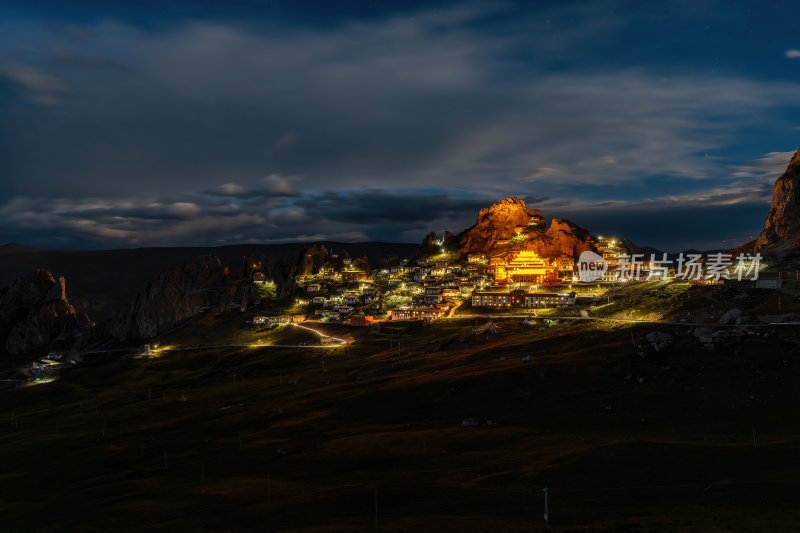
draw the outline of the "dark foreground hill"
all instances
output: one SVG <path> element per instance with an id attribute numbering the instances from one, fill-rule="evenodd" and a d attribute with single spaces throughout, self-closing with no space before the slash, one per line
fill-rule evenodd
<path id="1" fill-rule="evenodd" d="M 795 531 L 800 520 L 800 433 L 798 329 L 768 324 L 775 309 L 795 316 L 800 310 L 796 283 L 779 293 L 696 287 L 675 290 L 655 284 L 619 291 L 602 313 L 626 313 L 625 302 L 677 324 L 568 321 L 549 327 L 496 316 L 497 334 L 474 335 L 472 317 L 438 321 L 430 326 L 403 322 L 383 324 L 380 332 L 316 324 L 330 334 L 353 334 L 356 342 L 344 348 L 258 347 L 254 342 L 301 344 L 311 339 L 298 327 L 254 331 L 243 313 L 201 316 L 160 341 L 173 347 L 244 342 L 254 346 L 165 351 L 153 360 L 98 354 L 52 383 L 0 391 L 0 442 L 3 531 L 250 531 L 543 531 L 543 488 L 549 488 L 551 530 L 562 532 L 722 532 Z M 740 328 L 712 327 L 706 333 L 679 321 L 686 316 L 716 324 L 735 300 L 751 323 Z M 646 337 L 671 335 L 671 344 L 655 348 Z"/>
<path id="2" fill-rule="evenodd" d="M 0 247 L 0 287 L 8 286 L 16 279 L 36 269 L 44 269 L 67 279 L 70 302 L 96 320 L 107 319 L 134 298 L 147 282 L 177 264 L 204 255 L 213 255 L 219 257 L 222 263 L 236 269 L 241 265 L 243 257 L 252 255 L 259 257 L 265 253 L 284 258 L 298 247 L 312 246 L 308 244 L 236 245 L 216 247 L 177 247 L 104 250 L 47 250 L 11 244 Z M 356 243 L 319 242 L 314 244 L 338 251 L 345 248 L 353 258 L 366 255 L 373 265 L 384 255 L 410 256 L 417 248 L 415 244 L 374 242 Z"/>

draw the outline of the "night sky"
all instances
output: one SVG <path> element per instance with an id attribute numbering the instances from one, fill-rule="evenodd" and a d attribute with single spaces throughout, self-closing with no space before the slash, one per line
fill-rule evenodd
<path id="1" fill-rule="evenodd" d="M 762 229 L 775 180 L 800 144 L 800 8 L 796 2 L 638 2 L 399 2 L 239 2 L 235 7 L 215 2 L 0 2 L 0 241 L 52 248 L 112 248 L 321 240 L 418 242 L 430 229 L 459 231 L 474 223 L 478 210 L 505 196 L 520 196 L 549 218 L 566 217 L 598 234 L 612 233 L 667 250 L 733 246 Z"/>

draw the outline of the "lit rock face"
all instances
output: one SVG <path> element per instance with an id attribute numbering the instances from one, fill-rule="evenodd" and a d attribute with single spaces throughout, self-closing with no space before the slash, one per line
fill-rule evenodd
<path id="1" fill-rule="evenodd" d="M 596 251 L 593 240 L 588 231 L 564 219 L 553 219 L 549 228 L 543 233 L 539 239 L 534 239 L 526 246 L 536 251 L 542 257 L 554 258 L 563 255 L 578 257 L 583 251 Z"/>
<path id="2" fill-rule="evenodd" d="M 21 354 L 44 349 L 57 339 L 63 338 L 71 342 L 79 335 L 90 332 L 93 324 L 85 314 L 76 310 L 66 299 L 65 281 L 63 277 L 56 278 L 47 270 L 39 269 L 27 275 L 19 278 L 8 288 L 0 292 L 0 319 L 9 333 L 5 341 L 5 347 L 9 354 Z"/>
<path id="3" fill-rule="evenodd" d="M 483 252 L 488 252 L 493 249 L 498 241 L 509 239 L 515 235 L 515 226 L 527 226 L 532 219 L 543 220 L 541 213 L 537 210 L 529 209 L 521 198 L 509 197 L 498 202 L 489 207 L 480 210 L 475 226 L 467 230 L 462 238 L 464 240 L 460 253 Z"/>
<path id="4" fill-rule="evenodd" d="M 564 219 L 553 219 L 549 228 L 545 229 L 544 219 L 539 210 L 528 208 L 522 198 L 512 197 L 500 201 L 480 211 L 476 225 L 465 231 L 460 237 L 460 246 L 459 254 L 476 253 L 490 254 L 516 247 L 522 247 L 536 251 L 541 257 L 552 258 L 565 255 L 576 257 L 582 252 L 587 250 L 596 251 L 589 232 Z"/>
<path id="5" fill-rule="evenodd" d="M 798 150 L 792 158 L 784 174 L 778 178 L 774 186 L 772 204 L 766 219 L 765 228 L 758 237 L 755 244 L 755 251 L 767 254 L 783 255 L 790 251 L 798 251 L 800 247 L 800 150 Z"/>

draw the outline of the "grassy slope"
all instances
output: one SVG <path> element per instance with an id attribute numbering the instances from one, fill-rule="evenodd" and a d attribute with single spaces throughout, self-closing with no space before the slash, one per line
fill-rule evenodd
<path id="1" fill-rule="evenodd" d="M 74 370 L 55 383 L 6 391 L 0 396 L 0 511 L 4 531 L 117 531 L 137 529 L 175 531 L 349 531 L 373 529 L 374 495 L 377 490 L 380 531 L 529 531 L 542 529 L 542 486 L 550 487 L 552 526 L 556 531 L 790 531 L 800 523 L 800 479 L 797 333 L 792 329 L 769 328 L 770 337 L 747 336 L 708 352 L 700 347 L 685 325 L 658 327 L 677 336 L 666 352 L 654 353 L 642 339 L 654 326 L 616 327 L 572 323 L 553 328 L 523 326 L 519 320 L 498 319 L 499 333 L 490 337 L 470 335 L 472 319 L 453 319 L 426 328 L 419 324 L 388 324 L 379 333 L 356 332 L 357 343 L 345 349 L 226 349 L 170 353 L 156 360 L 107 358 Z M 214 329 L 210 318 L 162 342 L 167 344 L 200 337 L 242 339 L 242 324 L 221 320 Z M 693 290 L 679 305 L 690 310 L 709 298 L 707 289 Z M 669 291 L 664 300 L 648 302 L 663 315 L 681 313 L 665 307 L 676 296 Z M 293 330 L 285 328 L 268 332 L 274 343 Z M 479 427 L 459 427 L 467 416 L 482 421 Z M 325 326 L 332 334 L 353 331 L 341 326 Z"/>

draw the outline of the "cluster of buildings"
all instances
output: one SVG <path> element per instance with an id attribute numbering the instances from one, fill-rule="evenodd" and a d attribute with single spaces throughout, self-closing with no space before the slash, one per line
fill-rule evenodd
<path id="1" fill-rule="evenodd" d="M 297 285 L 303 289 L 316 317 L 362 326 L 371 325 L 376 318 L 394 320 L 433 320 L 447 315 L 454 307 L 467 299 L 475 308 L 539 308 L 574 305 L 575 292 L 558 292 L 556 286 L 570 284 L 579 280 L 575 257 L 565 255 L 553 259 L 540 257 L 535 251 L 521 247 L 512 249 L 490 257 L 477 253 L 470 253 L 460 261 L 454 261 L 448 253 L 412 260 L 404 260 L 388 268 L 369 272 L 357 269 L 349 259 L 323 264 L 316 274 L 297 278 Z M 597 242 L 598 250 L 612 267 L 608 270 L 616 273 L 618 249 L 615 240 L 601 238 Z M 268 323 L 290 323 L 291 317 L 258 317 Z"/>
<path id="2" fill-rule="evenodd" d="M 403 260 L 398 264 L 369 274 L 365 272 L 352 270 L 346 266 L 338 270 L 329 266 L 323 266 L 318 274 L 296 280 L 309 297 L 316 316 L 331 320 L 342 320 L 354 325 L 370 325 L 375 316 L 385 317 L 391 320 L 436 319 L 447 313 L 452 306 L 457 304 L 474 291 L 487 286 L 490 277 L 485 265 L 475 260 L 462 263 L 452 261 L 443 254 L 436 257 L 411 261 Z"/>
<path id="3" fill-rule="evenodd" d="M 522 249 L 509 252 L 488 258 L 482 254 L 469 254 L 461 261 L 454 261 L 446 254 L 411 261 L 405 260 L 389 268 L 369 273 L 342 268 L 340 271 L 324 265 L 318 274 L 296 280 L 308 296 L 317 317 L 329 320 L 337 320 L 356 325 L 370 325 L 376 317 L 392 320 L 434 320 L 447 315 L 452 308 L 466 299 L 475 307 L 505 308 L 516 307 L 536 308 L 572 305 L 576 299 L 574 293 L 530 292 L 520 288 L 573 282 L 575 278 L 575 258 L 565 256 L 554 260 L 539 257 L 534 251 Z"/>
<path id="4" fill-rule="evenodd" d="M 365 261 L 360 261 L 361 269 L 348 258 L 323 264 L 316 274 L 298 277 L 295 282 L 306 293 L 307 303 L 312 304 L 316 318 L 341 322 L 356 326 L 370 326 L 378 319 L 401 320 L 433 320 L 446 316 L 465 300 L 470 302 L 473 308 L 503 309 L 514 308 L 548 308 L 576 305 L 576 294 L 568 286 L 581 280 L 580 266 L 573 255 L 563 255 L 553 258 L 542 257 L 522 243 L 490 257 L 480 253 L 470 253 L 457 262 L 447 253 L 411 260 L 404 259 L 397 264 L 381 270 L 367 271 Z M 635 262 L 631 259 L 645 254 L 628 255 L 615 239 L 599 236 L 594 243 L 603 263 L 602 279 L 591 278 L 599 282 L 613 282 L 631 279 L 666 279 L 677 276 L 674 268 L 667 265 L 673 261 L 661 261 Z M 284 315 L 275 317 L 256 317 L 255 323 L 287 324 L 297 320 L 293 316 Z M 719 279 L 698 279 L 692 283 L 722 283 Z M 260 282 L 269 283 L 261 277 Z"/>

